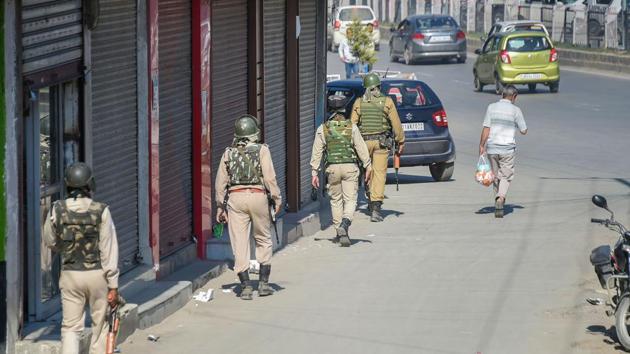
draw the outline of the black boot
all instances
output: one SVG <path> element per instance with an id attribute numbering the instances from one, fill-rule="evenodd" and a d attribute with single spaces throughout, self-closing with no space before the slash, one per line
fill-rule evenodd
<path id="1" fill-rule="evenodd" d="M 252 300 L 253 296 L 253 287 L 251 284 L 248 271 L 245 271 L 237 274 L 241 283 L 241 291 L 240 296 L 242 300 Z"/>
<path id="2" fill-rule="evenodd" d="M 381 210 L 382 202 L 378 201 L 379 202 L 373 202 L 372 205 L 371 221 L 374 222 L 381 222 L 383 221 L 383 217 L 381 213 Z"/>
<path id="3" fill-rule="evenodd" d="M 351 245 L 351 241 L 349 237 L 348 229 L 351 224 L 351 223 L 350 219 L 344 218 L 341 222 L 339 227 L 337 231 L 339 239 L 340 246 L 343 247 L 348 247 Z"/>
<path id="4" fill-rule="evenodd" d="M 271 269 L 271 265 L 260 265 L 259 281 L 258 292 L 259 296 L 268 296 L 273 294 L 273 290 L 269 284 L 269 278 Z"/>

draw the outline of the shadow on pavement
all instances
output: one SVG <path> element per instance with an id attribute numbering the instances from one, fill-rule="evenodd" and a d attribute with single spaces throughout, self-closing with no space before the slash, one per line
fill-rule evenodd
<path id="1" fill-rule="evenodd" d="M 603 335 L 604 337 L 603 342 L 614 347 L 615 350 L 618 350 L 626 353 L 630 353 L 630 351 L 625 349 L 621 344 L 619 344 L 618 340 L 614 326 L 607 328 L 601 325 L 591 325 L 586 328 L 587 332 L 588 333 L 596 335 Z"/>
<path id="2" fill-rule="evenodd" d="M 351 238 L 351 245 L 354 245 L 360 243 L 367 243 L 371 244 L 374 243 L 370 240 L 362 239 Z M 334 238 L 314 238 L 315 241 L 329 241 L 329 242 L 334 244 Z"/>
<path id="3" fill-rule="evenodd" d="M 431 183 L 435 183 L 434 179 L 429 176 L 421 176 L 413 175 L 399 174 L 399 184 L 403 185 L 404 184 L 416 184 Z M 386 184 L 393 185 L 391 184 L 396 184 L 395 174 L 389 173 L 387 176 Z M 450 180 L 441 183 L 446 183 L 455 181 L 455 179 Z"/>
<path id="4" fill-rule="evenodd" d="M 524 207 L 520 205 L 519 205 L 508 204 L 504 205 L 504 216 L 513 213 L 515 209 L 524 209 Z M 475 214 L 482 215 L 488 214 L 492 214 L 496 211 L 494 206 L 488 206 L 480 209 L 475 212 Z"/>
<path id="5" fill-rule="evenodd" d="M 225 284 L 221 286 L 222 290 L 225 290 L 230 289 L 238 298 L 242 289 L 240 283 L 231 283 L 229 284 Z M 269 284 L 274 291 L 275 292 L 279 292 L 285 290 L 286 288 L 274 283 L 270 282 Z M 257 290 L 259 281 L 257 280 L 253 280 L 252 278 L 252 285 L 254 288 L 254 290 Z"/>

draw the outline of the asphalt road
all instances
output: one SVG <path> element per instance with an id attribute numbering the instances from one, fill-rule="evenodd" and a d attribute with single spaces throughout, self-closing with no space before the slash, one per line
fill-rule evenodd
<path id="1" fill-rule="evenodd" d="M 475 184 L 473 177 L 481 124 L 486 106 L 497 99 L 489 87 L 485 93 L 472 92 L 472 57 L 467 64 L 434 63 L 409 66 L 388 63 L 384 48 L 376 68 L 414 72 L 437 92 L 445 105 L 458 153 L 453 182 L 433 183 L 426 167 L 402 169 L 400 192 L 391 184 L 387 186 L 386 222 L 373 225 L 360 210 L 350 231 L 356 242 L 350 249 L 342 249 L 328 242 L 334 231 L 327 229 L 314 237 L 304 238 L 278 253 L 273 259 L 272 280 L 280 290 L 274 296 L 246 302 L 220 290 L 236 283 L 236 275 L 230 271 L 206 286 L 218 290 L 215 299 L 208 303 L 192 302 L 158 326 L 137 333 L 121 346 L 123 353 L 452 353 L 464 354 L 569 353 L 618 353 L 612 320 L 604 315 L 605 307 L 587 305 L 585 297 L 603 297 L 589 261 L 590 250 L 597 245 L 616 241 L 614 233 L 588 223 L 591 217 L 603 217 L 605 213 L 591 205 L 590 198 L 595 192 L 607 196 L 619 219 L 630 224 L 630 103 L 628 99 L 629 80 L 563 70 L 559 94 L 549 94 L 545 87 L 535 94 L 522 92 L 517 103 L 523 110 L 530 134 L 518 138 L 517 174 L 508 198 L 508 215 L 502 220 L 493 219 L 491 190 Z M 329 54 L 329 73 L 342 73 L 343 68 L 335 55 Z M 145 340 L 148 333 L 161 336 L 156 344 Z"/>

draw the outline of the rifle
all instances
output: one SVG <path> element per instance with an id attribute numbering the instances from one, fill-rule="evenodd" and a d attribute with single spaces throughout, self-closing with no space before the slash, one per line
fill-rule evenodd
<path id="1" fill-rule="evenodd" d="M 108 325 L 108 331 L 106 339 L 106 354 L 113 354 L 115 350 L 116 346 L 116 338 L 120 327 L 119 310 L 121 307 L 125 305 L 125 301 L 119 294 L 117 301 L 117 305 L 109 311 L 108 318 L 107 317 Z"/>
<path id="2" fill-rule="evenodd" d="M 399 174 L 398 174 L 400 166 L 400 155 L 398 152 L 398 145 L 394 140 L 393 147 L 393 166 L 395 170 L 396 187 L 396 191 L 399 191 Z"/>
<path id="3" fill-rule="evenodd" d="M 268 191 L 267 196 L 270 209 L 270 219 L 274 227 L 274 228 L 277 244 L 280 245 L 280 243 L 277 226 L 276 213 L 275 208 L 276 210 L 276 204 L 271 195 Z"/>

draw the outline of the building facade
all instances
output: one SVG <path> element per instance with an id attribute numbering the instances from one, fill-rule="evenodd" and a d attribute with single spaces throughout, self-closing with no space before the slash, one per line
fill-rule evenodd
<path id="1" fill-rule="evenodd" d="M 308 163 L 316 121 L 321 119 L 324 109 L 326 4 L 315 0 L 97 0 L 6 0 L 4 4 L 3 89 L 0 107 L 6 120 L 0 121 L 0 161 L 5 165 L 0 192 L 0 227 L 4 231 L 0 254 L 4 266 L 4 249 L 7 255 L 6 294 L 6 325 L 7 353 L 11 351 L 26 324 L 45 320 L 60 311 L 58 279 L 60 270 L 59 257 L 41 244 L 41 226 L 53 202 L 64 197 L 63 170 L 74 161 L 86 161 L 92 165 L 97 185 L 94 198 L 109 204 L 119 236 L 120 268 L 125 273 L 139 266 L 152 266 L 159 280 L 187 260 L 230 258 L 229 238 L 215 239 L 210 238 L 214 218 L 213 181 L 224 148 L 231 143 L 234 120 L 241 114 L 251 113 L 260 119 L 264 142 L 270 146 L 280 186 L 287 203 L 287 212 L 299 212 L 310 200 L 310 171 Z"/>

